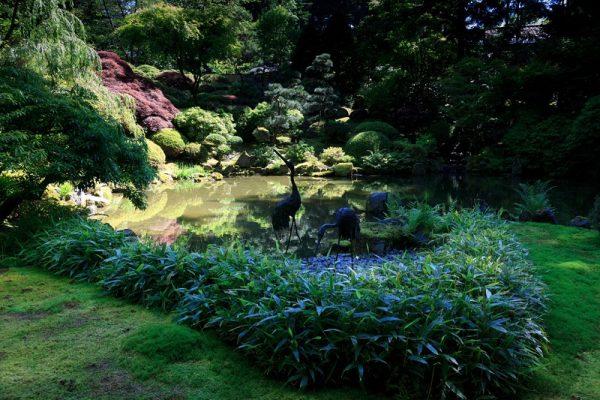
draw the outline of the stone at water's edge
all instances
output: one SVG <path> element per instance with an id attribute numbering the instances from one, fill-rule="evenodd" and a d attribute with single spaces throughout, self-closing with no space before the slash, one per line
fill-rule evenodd
<path id="1" fill-rule="evenodd" d="M 162 129 L 173 127 L 172 120 L 179 112 L 179 111 L 150 80 L 134 73 L 130 66 L 115 53 L 107 51 L 97 51 L 102 64 L 102 83 L 112 92 L 129 95 L 134 98 L 136 106 L 136 115 L 138 122 L 150 132 L 156 132 Z"/>
<path id="2" fill-rule="evenodd" d="M 367 217 L 368 216 L 380 219 L 384 219 L 388 211 L 387 201 L 389 196 L 389 192 L 372 192 L 367 199 L 366 208 Z"/>
<path id="3" fill-rule="evenodd" d="M 592 225 L 590 219 L 580 216 L 575 216 L 570 222 L 570 226 L 587 229 L 591 229 Z"/>

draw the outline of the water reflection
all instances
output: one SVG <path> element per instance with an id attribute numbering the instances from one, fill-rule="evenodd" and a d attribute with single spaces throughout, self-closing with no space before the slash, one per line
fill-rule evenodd
<path id="1" fill-rule="evenodd" d="M 137 211 L 129 201 L 117 198 L 106 212 L 105 221 L 119 229 L 128 228 L 166 242 L 171 242 L 184 232 L 189 233 L 193 247 L 200 248 L 209 243 L 236 238 L 264 246 L 275 246 L 274 236 L 270 223 L 270 212 L 275 203 L 290 190 L 288 177 L 267 177 L 256 176 L 225 179 L 215 183 L 189 183 L 168 187 L 156 188 L 148 193 L 148 209 Z M 511 209 L 516 199 L 514 189 L 519 181 L 496 178 L 465 178 L 436 176 L 413 179 L 340 180 L 299 178 L 297 183 L 303 198 L 303 206 L 297 215 L 302 244 L 293 238 L 292 244 L 307 252 L 314 244 L 315 233 L 319 225 L 330 220 L 336 209 L 348 205 L 363 209 L 368 194 L 373 191 L 390 191 L 408 199 L 426 199 L 434 203 L 453 200 L 463 205 L 472 205 L 475 199 L 482 199 L 495 208 Z M 551 194 L 551 200 L 556 209 L 559 220 L 564 223 L 577 214 L 585 215 L 591 207 L 596 190 L 589 186 L 564 182 L 554 183 L 556 187 Z"/>

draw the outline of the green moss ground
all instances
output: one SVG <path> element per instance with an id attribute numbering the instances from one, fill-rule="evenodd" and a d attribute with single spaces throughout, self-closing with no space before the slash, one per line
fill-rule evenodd
<path id="1" fill-rule="evenodd" d="M 600 399 L 600 236 L 597 232 L 561 226 L 534 224 L 515 224 L 514 229 L 521 240 L 529 250 L 537 271 L 547 284 L 550 297 L 550 309 L 545 321 L 550 341 L 548 354 L 541 367 L 536 370 L 533 378 L 529 385 L 533 392 L 526 395 L 528 399 L 550 400 L 557 399 Z"/>
<path id="2" fill-rule="evenodd" d="M 103 296 L 101 290 L 92 285 L 75 284 L 42 271 L 18 268 L 0 271 L 0 399 L 279 399 L 366 399 L 367 395 L 357 390 L 328 390 L 315 393 L 303 393 L 283 387 L 282 383 L 264 378 L 261 372 L 209 333 L 200 333 L 173 323 L 171 316 Z M 546 320 L 550 341 L 550 353 L 528 384 L 531 390 L 525 393 L 526 399 L 600 399 L 600 236 L 595 232 L 556 226 L 533 224 L 515 224 L 514 229 L 529 249 L 537 270 L 548 285 L 551 298 L 551 308 Z"/>
<path id="3" fill-rule="evenodd" d="M 73 283 L 40 270 L 18 268 L 0 272 L 0 399 L 217 399 L 221 400 L 234 399 L 364 399 L 365 394 L 357 390 L 330 390 L 304 394 L 283 386 L 282 382 L 266 379 L 261 372 L 209 333 L 200 333 L 172 322 L 172 316 L 104 296 L 101 290 L 92 285 Z"/>

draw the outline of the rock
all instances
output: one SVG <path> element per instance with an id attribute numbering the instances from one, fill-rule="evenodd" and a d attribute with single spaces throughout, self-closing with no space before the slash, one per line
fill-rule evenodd
<path id="1" fill-rule="evenodd" d="M 283 145 L 287 145 L 292 143 L 291 138 L 286 136 L 279 136 L 275 139 L 277 143 L 278 144 Z"/>
<path id="2" fill-rule="evenodd" d="M 334 176 L 335 174 L 336 173 L 332 170 L 334 169 L 328 169 L 326 170 L 314 172 L 310 174 L 313 177 L 322 178 Z"/>
<path id="3" fill-rule="evenodd" d="M 213 158 L 209 159 L 204 163 L 203 162 L 202 166 L 209 169 L 212 169 L 219 165 L 219 161 Z"/>
<path id="4" fill-rule="evenodd" d="M 238 167 L 244 169 L 249 168 L 253 166 L 256 160 L 256 158 L 252 156 L 245 151 L 240 154 L 235 163 Z"/>
<path id="5" fill-rule="evenodd" d="M 367 200 L 366 207 L 366 212 L 367 216 L 368 216 L 380 219 L 384 219 L 388 211 L 387 202 L 389 196 L 389 192 L 374 192 L 369 195 Z"/>
<path id="6" fill-rule="evenodd" d="M 340 177 L 347 177 L 351 175 L 352 175 L 353 168 L 353 164 L 351 163 L 340 163 L 336 164 L 332 167 L 334 172 L 335 176 Z"/>
<path id="7" fill-rule="evenodd" d="M 350 117 L 351 113 L 350 109 L 345 107 L 341 107 L 336 109 L 327 111 L 325 115 L 326 119 L 334 119 L 345 118 Z"/>
<path id="8" fill-rule="evenodd" d="M 270 163 L 266 166 L 264 170 L 266 174 L 271 175 L 283 175 L 287 173 L 288 169 L 286 165 L 282 162 L 278 160 Z"/>
<path id="9" fill-rule="evenodd" d="M 588 218 L 580 216 L 575 216 L 570 222 L 570 226 L 587 229 L 591 229 L 592 227 L 591 221 Z"/>
<path id="10" fill-rule="evenodd" d="M 237 168 L 238 168 L 235 162 L 235 160 L 230 160 L 226 161 L 222 161 L 221 164 L 221 169 L 223 174 L 227 176 L 231 175 L 236 172 Z"/>
<path id="11" fill-rule="evenodd" d="M 134 98 L 136 107 L 136 116 L 139 123 L 151 132 L 156 132 L 161 129 L 173 127 L 172 120 L 179 111 L 151 81 L 133 72 L 130 66 L 115 53 L 107 51 L 99 51 L 98 54 L 100 58 L 102 66 L 102 82 L 109 90 L 116 93 L 128 95 Z"/>
<path id="12" fill-rule="evenodd" d="M 218 172 L 215 172 L 211 173 L 211 178 L 216 181 L 220 181 L 224 178 L 222 174 Z"/>
<path id="13" fill-rule="evenodd" d="M 134 238 L 138 239 L 138 235 L 132 230 L 127 228 L 125 229 L 117 230 L 116 233 L 119 233 L 124 235 L 125 237 L 130 238 Z"/>
<path id="14" fill-rule="evenodd" d="M 533 222 L 544 223 L 557 224 L 557 221 L 554 212 L 551 208 L 544 208 L 546 209 L 539 210 L 533 213 L 528 212 L 524 210 L 519 217 L 519 222 Z"/>
<path id="15" fill-rule="evenodd" d="M 253 131 L 253 135 L 258 142 L 266 142 L 270 141 L 271 137 L 270 133 L 268 129 L 264 127 L 258 127 Z"/>

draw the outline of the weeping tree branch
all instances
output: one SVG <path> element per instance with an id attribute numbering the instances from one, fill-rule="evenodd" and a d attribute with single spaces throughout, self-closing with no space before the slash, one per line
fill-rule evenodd
<path id="1" fill-rule="evenodd" d="M 0 48 L 4 47 L 9 43 L 12 36 L 16 28 L 17 24 L 17 17 L 21 0 L 14 0 L 13 8 L 12 10 L 11 17 L 11 21 L 9 27 L 0 44 Z"/>

